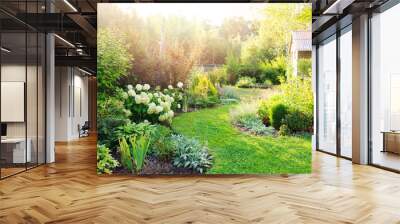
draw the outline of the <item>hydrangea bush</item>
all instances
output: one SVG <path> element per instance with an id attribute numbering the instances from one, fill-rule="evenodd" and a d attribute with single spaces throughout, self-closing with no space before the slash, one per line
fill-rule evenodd
<path id="1" fill-rule="evenodd" d="M 136 86 L 128 85 L 126 92 L 123 92 L 123 97 L 126 109 L 130 112 L 129 116 L 132 121 L 137 122 L 148 121 L 152 123 L 170 123 L 176 112 L 181 111 L 183 98 L 184 98 L 184 90 L 182 82 L 178 82 L 175 89 L 171 84 L 167 88 L 161 91 L 159 87 L 152 89 L 149 84 L 137 84 Z"/>

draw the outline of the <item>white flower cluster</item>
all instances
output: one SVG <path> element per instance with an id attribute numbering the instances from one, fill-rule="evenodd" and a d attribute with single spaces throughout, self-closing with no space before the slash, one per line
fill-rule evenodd
<path id="1" fill-rule="evenodd" d="M 140 94 L 136 95 L 135 96 L 135 100 L 136 104 L 141 104 L 148 105 L 151 99 L 145 92 L 141 92 Z"/>
<path id="2" fill-rule="evenodd" d="M 163 113 L 163 114 L 159 116 L 159 121 L 166 121 L 173 118 L 174 114 L 175 113 L 171 110 L 167 111 L 169 112 Z"/>
<path id="3" fill-rule="evenodd" d="M 148 114 L 158 114 L 162 112 L 164 108 L 162 106 L 156 105 L 156 104 L 152 102 L 152 103 L 149 104 L 149 107 L 147 111 Z"/>
<path id="4" fill-rule="evenodd" d="M 148 106 L 147 110 L 147 114 L 152 115 L 152 114 L 159 115 L 158 118 L 159 121 L 170 121 L 174 115 L 174 111 L 171 110 L 171 106 L 175 101 L 174 96 L 179 100 L 182 100 L 182 93 L 173 93 L 169 96 L 164 89 L 165 94 L 160 91 L 154 92 L 155 93 L 147 92 L 152 87 L 148 84 L 137 84 L 134 88 L 131 84 L 127 86 L 128 91 L 123 93 L 123 98 L 127 99 L 129 96 L 134 98 L 136 104 L 142 104 Z M 183 83 L 178 81 L 177 87 L 181 89 L 183 88 Z M 168 87 L 169 91 L 174 89 L 172 85 L 169 85 Z M 181 104 L 177 104 L 177 108 L 181 108 Z"/>
<path id="5" fill-rule="evenodd" d="M 178 88 L 183 88 L 183 83 L 182 82 L 178 82 L 177 85 Z"/>

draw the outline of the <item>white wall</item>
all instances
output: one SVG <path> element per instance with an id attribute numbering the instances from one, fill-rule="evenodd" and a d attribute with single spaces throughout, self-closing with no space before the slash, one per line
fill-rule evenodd
<path id="1" fill-rule="evenodd" d="M 76 68 L 68 67 L 56 67 L 56 80 L 55 103 L 55 114 L 56 126 L 55 141 L 68 141 L 79 138 L 78 125 L 83 125 L 85 121 L 88 121 L 88 78 Z"/>

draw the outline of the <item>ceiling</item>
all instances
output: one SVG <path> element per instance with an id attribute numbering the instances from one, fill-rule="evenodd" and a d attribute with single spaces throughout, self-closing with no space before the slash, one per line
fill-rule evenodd
<path id="1" fill-rule="evenodd" d="M 312 23 L 313 43 L 315 44 L 326 37 L 331 35 L 339 29 L 341 29 L 351 23 L 353 17 L 356 17 L 363 13 L 374 10 L 388 1 L 389 0 L 312 0 L 313 7 L 312 16 Z"/>

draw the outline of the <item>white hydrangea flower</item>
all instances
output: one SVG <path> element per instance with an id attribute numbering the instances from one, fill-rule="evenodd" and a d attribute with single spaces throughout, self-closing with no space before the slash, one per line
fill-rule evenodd
<path id="1" fill-rule="evenodd" d="M 141 84 L 137 84 L 136 86 L 136 90 L 139 91 L 140 91 L 144 88 L 143 87 Z"/>
<path id="2" fill-rule="evenodd" d="M 158 98 L 159 96 L 159 94 L 157 92 L 153 94 L 153 96 Z"/>
<path id="3" fill-rule="evenodd" d="M 177 85 L 178 88 L 183 88 L 183 83 L 182 82 L 178 82 Z"/>
<path id="4" fill-rule="evenodd" d="M 152 114 L 156 112 L 156 107 L 157 107 L 155 103 L 151 102 L 153 103 L 151 103 L 148 105 L 149 107 L 147 111 L 148 114 Z"/>
<path id="5" fill-rule="evenodd" d="M 172 90 L 173 88 L 173 86 L 172 85 L 168 85 L 168 89 Z"/>
<path id="6" fill-rule="evenodd" d="M 150 89 L 150 85 L 148 84 L 144 84 L 143 86 L 143 90 L 147 91 L 148 90 Z"/>
<path id="7" fill-rule="evenodd" d="M 174 113 L 171 109 L 169 112 L 168 110 L 168 114 L 167 112 L 169 118 L 172 118 L 174 115 Z"/>
<path id="8" fill-rule="evenodd" d="M 129 85 L 127 85 L 128 90 L 134 89 L 133 88 L 133 87 L 130 83 Z"/>
<path id="9" fill-rule="evenodd" d="M 181 94 L 179 94 L 178 99 L 181 100 L 183 99 L 183 95 Z"/>
<path id="10" fill-rule="evenodd" d="M 180 109 L 181 107 L 181 105 L 179 104 L 177 104 L 177 108 Z"/>
<path id="11" fill-rule="evenodd" d="M 155 111 L 156 114 L 158 114 L 162 112 L 163 111 L 163 107 L 161 106 L 156 106 Z"/>
<path id="12" fill-rule="evenodd" d="M 146 105 L 150 103 L 150 99 L 146 93 L 145 92 L 141 92 L 140 97 L 141 95 L 141 103 L 145 104 Z"/>
<path id="13" fill-rule="evenodd" d="M 167 118 L 166 114 L 163 114 L 159 116 L 159 121 L 165 121 Z"/>
<path id="14" fill-rule="evenodd" d="M 128 91 L 128 95 L 133 97 L 136 96 L 136 92 L 132 89 L 131 89 L 129 90 Z"/>
<path id="15" fill-rule="evenodd" d="M 153 94 L 152 93 L 148 93 L 147 95 L 151 100 L 153 98 Z"/>
<path id="16" fill-rule="evenodd" d="M 141 99 L 140 95 L 135 95 L 135 102 L 136 104 L 140 104 L 141 103 Z"/>
<path id="17" fill-rule="evenodd" d="M 123 99 L 127 99 L 129 97 L 128 94 L 129 93 L 123 92 L 122 93 L 122 97 Z"/>
<path id="18" fill-rule="evenodd" d="M 169 111 L 171 106 L 171 103 L 167 101 L 162 102 L 164 101 L 160 102 L 160 106 L 162 106 L 164 111 Z"/>
<path id="19" fill-rule="evenodd" d="M 151 123 L 149 121 L 145 119 L 143 122 L 146 123 Z"/>

